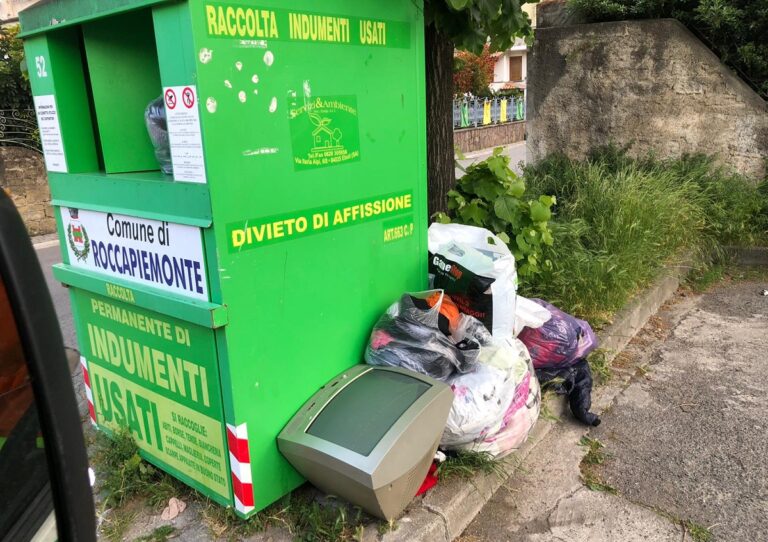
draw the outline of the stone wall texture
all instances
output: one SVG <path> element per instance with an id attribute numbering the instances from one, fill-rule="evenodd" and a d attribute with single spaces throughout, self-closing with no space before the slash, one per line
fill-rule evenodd
<path id="1" fill-rule="evenodd" d="M 508 123 L 458 130 L 454 131 L 454 146 L 460 149 L 463 153 L 505 145 L 525 140 L 526 126 L 526 121 L 517 121 Z"/>
<path id="2" fill-rule="evenodd" d="M 720 161 L 749 176 L 761 179 L 766 173 L 765 159 L 768 154 L 768 105 L 753 90 L 734 74 L 704 45 L 679 22 L 670 19 L 571 25 L 538 29 L 529 62 L 528 104 L 528 161 L 534 161 L 558 150 L 573 158 L 580 159 L 593 147 L 613 143 L 620 145 L 632 144 L 631 152 L 637 155 L 653 150 L 661 157 L 697 152 L 717 155 Z"/>
<path id="3" fill-rule="evenodd" d="M 22 216 L 30 235 L 40 235 L 56 232 L 56 225 L 53 210 L 50 204 L 51 199 L 43 157 L 40 153 L 22 147 L 0 146 L 0 187 L 10 194 L 11 198 Z"/>

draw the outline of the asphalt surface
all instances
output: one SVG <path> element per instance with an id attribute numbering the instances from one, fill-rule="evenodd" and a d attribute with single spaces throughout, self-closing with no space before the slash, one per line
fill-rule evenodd
<path id="1" fill-rule="evenodd" d="M 68 290 L 53 278 L 52 265 L 62 262 L 59 244 L 54 236 L 46 236 L 42 238 L 34 238 L 35 249 L 47 283 L 59 321 L 64 341 L 65 347 L 78 350 L 77 341 L 73 322 Z"/>
<path id="2" fill-rule="evenodd" d="M 604 442 L 612 458 L 601 470 L 602 477 L 628 499 L 665 512 L 676 518 L 689 519 L 711 530 L 717 540 L 740 541 L 767 540 L 765 525 L 768 515 L 768 384 L 765 377 L 768 369 L 768 296 L 759 295 L 768 285 L 768 281 L 750 281 L 717 288 L 707 294 L 679 321 L 670 338 L 650 359 L 652 379 L 629 388 L 602 425 L 592 434 Z"/>
<path id="3" fill-rule="evenodd" d="M 522 174 L 522 169 L 521 164 L 525 164 L 526 154 L 526 141 L 514 143 L 504 147 L 504 154 L 510 158 L 510 166 L 518 175 Z M 465 154 L 465 159 L 457 161 L 465 168 L 473 163 L 481 161 L 489 157 L 492 153 L 494 149 L 484 149 L 486 150 L 477 151 Z M 457 178 L 461 177 L 465 173 L 460 169 L 456 168 L 455 172 Z"/>
<path id="4" fill-rule="evenodd" d="M 768 383 L 764 377 L 768 366 L 768 297 L 760 294 L 768 285 L 767 270 L 760 277 L 738 282 L 724 282 L 702 296 L 680 295 L 654 317 L 616 362 L 620 370 L 634 374 L 628 386 L 606 405 L 600 426 L 589 431 L 567 415 L 531 453 L 524 466 L 499 490 L 461 536 L 460 542 L 627 541 L 666 541 L 705 540 L 708 532 L 712 540 L 733 542 L 767 540 L 764 527 L 768 512 L 768 421 Z M 585 464 L 586 448 L 578 443 L 584 434 L 602 444 L 601 464 Z M 584 473 L 613 491 L 592 491 L 585 486 Z"/>

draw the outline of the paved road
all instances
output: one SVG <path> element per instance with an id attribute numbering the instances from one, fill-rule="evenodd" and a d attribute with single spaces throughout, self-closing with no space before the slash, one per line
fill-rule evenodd
<path id="1" fill-rule="evenodd" d="M 55 238 L 51 241 L 50 236 L 46 236 L 45 240 L 38 238 L 34 240 L 36 252 L 45 276 L 49 291 L 50 291 L 61 328 L 65 347 L 78 349 L 72 317 L 68 290 L 55 280 L 51 269 L 52 265 L 61 262 L 61 255 L 59 245 Z"/>
<path id="2" fill-rule="evenodd" d="M 768 285 L 768 273 L 750 280 L 722 284 L 703 296 L 683 296 L 660 312 L 621 356 L 620 366 L 635 373 L 632 381 L 602 413 L 602 424 L 587 434 L 604 445 L 602 465 L 582 464 L 586 449 L 577 443 L 587 430 L 567 417 L 532 451 L 522 468 L 499 490 L 460 537 L 461 542 L 547 541 L 594 542 L 622 541 L 629 542 L 704 540 L 705 536 L 692 537 L 692 527 L 708 529 L 714 540 L 741 542 L 765 540 L 765 520 L 768 516 L 768 433 L 768 383 L 766 379 L 768 340 L 768 296 L 759 295 Z M 592 480 L 616 489 L 615 493 L 592 491 L 584 486 L 583 473 L 589 473 Z"/>
<path id="3" fill-rule="evenodd" d="M 522 173 L 520 162 L 525 163 L 526 153 L 526 144 L 524 141 L 508 145 L 505 148 L 504 154 L 510 157 L 510 164 L 513 170 L 518 174 Z M 458 162 L 465 168 L 475 162 L 481 161 L 489 157 L 494 149 L 486 149 L 465 154 L 466 159 Z M 456 173 L 457 178 L 464 174 L 461 170 L 457 168 Z"/>

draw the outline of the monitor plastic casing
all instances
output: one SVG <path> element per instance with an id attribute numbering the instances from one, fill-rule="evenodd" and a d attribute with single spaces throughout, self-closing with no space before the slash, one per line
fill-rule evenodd
<path id="1" fill-rule="evenodd" d="M 308 400 L 278 436 L 278 446 L 280 451 L 296 469 L 314 485 L 327 493 L 341 497 L 365 510 L 375 516 L 389 520 L 399 515 L 412 499 L 426 476 L 438 445 L 454 398 L 452 391 L 446 384 L 420 374 L 399 368 L 356 365 L 334 378 Z M 310 426 L 327 405 L 344 389 L 354 385 L 355 381 L 371 371 L 391 371 L 416 379 L 430 386 L 389 428 L 367 456 L 308 433 Z"/>

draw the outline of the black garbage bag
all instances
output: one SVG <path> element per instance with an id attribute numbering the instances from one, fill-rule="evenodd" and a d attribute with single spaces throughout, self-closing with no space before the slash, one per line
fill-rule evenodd
<path id="1" fill-rule="evenodd" d="M 475 322 L 474 318 L 459 313 L 455 306 L 449 314 L 455 314 L 456 319 L 454 323 L 443 322 L 447 313 L 445 309 L 448 304 L 453 305 L 440 289 L 414 294 L 405 294 L 380 317 L 373 329 L 365 355 L 366 362 L 373 365 L 402 367 L 444 381 L 456 372 L 463 373 L 471 371 L 476 367 L 483 335 L 476 332 L 480 330 L 487 335 L 482 324 L 468 325 Z M 450 326 L 453 333 L 447 334 Z"/>
<path id="2" fill-rule="evenodd" d="M 593 381 L 590 368 L 586 359 L 581 359 L 569 367 L 536 369 L 536 374 L 540 382 L 542 389 L 551 389 L 560 395 L 567 395 L 571 411 L 578 420 L 587 425 L 598 426 L 601 420 L 598 416 L 590 412 Z"/>

